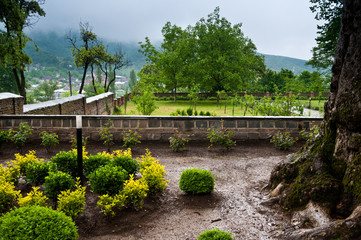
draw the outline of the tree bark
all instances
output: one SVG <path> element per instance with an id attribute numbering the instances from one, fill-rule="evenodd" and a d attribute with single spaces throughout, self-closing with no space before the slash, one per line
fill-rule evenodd
<path id="1" fill-rule="evenodd" d="M 347 217 L 361 204 L 361 0 L 345 0 L 340 36 L 334 63 L 332 70 L 333 76 L 331 81 L 330 96 L 325 105 L 325 117 L 317 137 L 305 145 L 302 150 L 286 159 L 275 167 L 271 174 L 270 183 L 271 187 L 275 189 L 280 183 L 284 184 L 280 193 L 280 204 L 289 209 L 305 206 L 311 200 L 330 210 L 331 215 Z M 342 237 L 342 231 L 335 231 L 336 224 L 329 224 L 329 231 L 333 237 Z M 352 231 L 353 237 L 361 233 L 361 229 L 349 227 L 346 231 Z M 354 219 L 354 226 L 360 226 L 359 217 Z"/>

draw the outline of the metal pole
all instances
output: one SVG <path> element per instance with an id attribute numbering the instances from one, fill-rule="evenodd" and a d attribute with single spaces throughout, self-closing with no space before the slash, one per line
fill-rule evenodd
<path id="1" fill-rule="evenodd" d="M 78 173 L 78 177 L 80 178 L 80 182 L 82 186 L 83 184 L 83 158 L 82 139 L 82 117 L 80 116 L 76 116 L 76 120 L 77 136 L 77 161 Z"/>

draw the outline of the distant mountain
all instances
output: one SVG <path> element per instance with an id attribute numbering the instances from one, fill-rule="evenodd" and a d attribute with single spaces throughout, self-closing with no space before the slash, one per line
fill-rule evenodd
<path id="1" fill-rule="evenodd" d="M 282 69 L 286 69 L 290 70 L 296 74 L 297 75 L 306 70 L 312 72 L 317 70 L 315 69 L 310 66 L 304 64 L 308 61 L 299 59 L 281 56 L 272 55 L 262 54 L 265 58 L 265 63 L 267 67 L 274 71 L 278 72 Z"/>
<path id="2" fill-rule="evenodd" d="M 65 35 L 53 32 L 36 32 L 29 35 L 39 47 L 38 53 L 32 43 L 29 43 L 26 51 L 32 58 L 34 64 L 39 64 L 43 66 L 49 66 L 64 67 L 74 64 L 71 55 L 70 44 L 66 39 Z M 307 62 L 304 60 L 293 58 L 266 54 L 262 54 L 265 58 L 265 63 L 267 67 L 274 71 L 279 71 L 282 69 L 287 69 L 292 71 L 297 75 L 306 70 L 311 72 L 317 70 L 305 64 Z M 139 71 L 145 63 L 145 59 L 143 55 L 138 52 L 139 44 L 135 43 L 120 43 L 103 40 L 104 44 L 110 52 L 114 51 L 120 47 L 125 56 L 134 64 L 130 67 Z"/>

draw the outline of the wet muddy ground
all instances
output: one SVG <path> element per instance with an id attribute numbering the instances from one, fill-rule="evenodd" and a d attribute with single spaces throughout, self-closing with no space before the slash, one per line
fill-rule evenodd
<path id="1" fill-rule="evenodd" d="M 209 150 L 206 142 L 189 143 L 186 151 L 174 153 L 168 143 L 150 142 L 140 144 L 133 149 L 133 158 L 145 153 L 146 147 L 150 150 L 153 156 L 159 159 L 161 164 L 165 165 L 166 177 L 170 182 L 161 196 L 147 198 L 142 210 L 137 211 L 130 209 L 125 209 L 117 213 L 116 217 L 105 217 L 96 206 L 97 196 L 87 189 L 87 202 L 84 214 L 80 215 L 76 221 L 79 228 L 80 239 L 127 239 L 131 240 L 168 239 L 196 239 L 201 232 L 208 229 L 217 228 L 226 231 L 231 232 L 235 239 L 280 239 L 283 230 L 289 225 L 290 219 L 289 214 L 276 206 L 268 207 L 261 205 L 262 201 L 268 193 L 264 188 L 267 184 L 272 168 L 288 154 L 297 151 L 300 145 L 294 146 L 291 150 L 286 152 L 275 149 L 269 142 L 260 141 L 254 142 L 240 142 L 228 153 L 219 148 Z M 210 170 L 215 178 L 215 191 L 209 195 L 195 196 L 186 195 L 179 189 L 178 184 L 181 172 L 188 168 L 197 168 Z M 69 150 L 70 146 L 64 144 L 54 150 L 54 154 L 49 154 L 42 148 L 36 149 L 38 157 L 48 159 L 60 150 Z M 92 143 L 87 147 L 90 154 L 106 150 L 101 144 Z M 0 156 L 0 161 L 3 162 L 12 158 L 14 149 L 6 148 Z M 120 149 L 113 145 L 112 150 Z M 35 147 L 28 146 L 29 150 Z"/>

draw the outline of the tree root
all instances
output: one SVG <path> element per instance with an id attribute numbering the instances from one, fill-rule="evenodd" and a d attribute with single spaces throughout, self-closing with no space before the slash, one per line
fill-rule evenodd
<path id="1" fill-rule="evenodd" d="M 284 236 L 288 239 L 292 239 L 296 240 L 301 239 L 334 239 L 338 238 L 343 239 L 359 239 L 361 232 L 361 206 L 357 207 L 353 212 L 347 219 L 331 221 L 328 215 L 323 209 L 316 205 L 310 202 L 305 210 L 295 213 L 293 220 L 295 221 L 293 228 L 289 228 L 285 231 Z M 305 222 L 307 219 L 313 224 L 318 225 L 315 227 L 306 229 L 304 228 L 300 228 L 300 226 L 305 227 Z"/>

